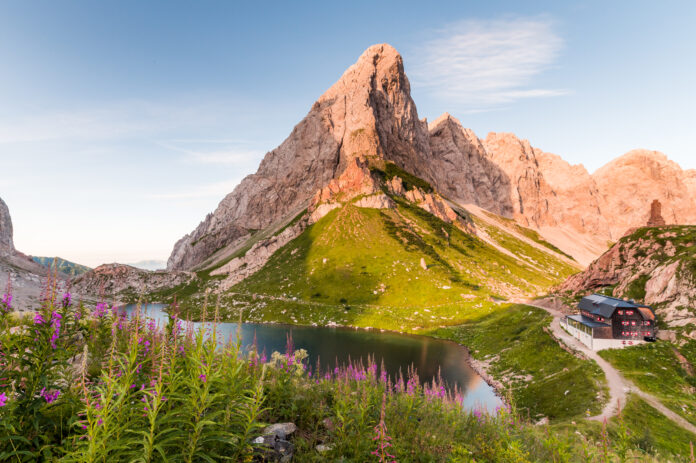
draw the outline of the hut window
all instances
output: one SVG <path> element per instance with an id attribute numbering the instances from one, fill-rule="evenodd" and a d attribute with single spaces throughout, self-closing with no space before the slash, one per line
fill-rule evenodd
<path id="1" fill-rule="evenodd" d="M 627 310 L 626 313 L 626 315 L 633 315 L 634 311 L 633 313 L 633 310 Z"/>
<path id="2" fill-rule="evenodd" d="M 624 313 L 624 311 L 623 310 L 619 310 L 618 313 L 619 315 L 623 315 Z"/>
<path id="3" fill-rule="evenodd" d="M 634 326 L 636 326 L 636 321 L 631 321 L 631 325 Z"/>
<path id="4" fill-rule="evenodd" d="M 645 321 L 644 324 L 645 326 L 649 326 L 650 325 L 650 321 Z"/>

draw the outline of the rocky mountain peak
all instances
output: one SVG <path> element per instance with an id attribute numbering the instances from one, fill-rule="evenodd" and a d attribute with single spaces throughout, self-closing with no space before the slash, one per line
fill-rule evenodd
<path id="1" fill-rule="evenodd" d="M 13 230 L 11 218 L 9 211 L 9 209 L 4 201 L 0 197 L 0 253 L 9 254 L 14 253 L 13 234 Z"/>
<path id="2" fill-rule="evenodd" d="M 427 163 L 418 161 L 429 151 L 426 123 L 419 120 L 415 104 L 410 95 L 410 83 L 404 71 L 402 56 L 389 44 L 378 44 L 368 48 L 353 65 L 348 68 L 337 82 L 318 99 L 313 108 L 321 109 L 331 122 L 334 135 L 340 144 L 341 155 L 339 170 L 345 168 L 348 159 L 357 156 L 378 156 L 394 162 L 412 172 L 418 174 L 427 168 Z"/>
<path id="3" fill-rule="evenodd" d="M 351 67 L 314 103 L 306 117 L 295 127 L 287 139 L 277 148 L 266 154 L 257 172 L 245 178 L 194 231 L 177 242 L 167 264 L 168 269 L 173 270 L 194 268 L 220 249 L 243 242 L 254 231 L 277 225 L 295 215 L 308 206 L 316 192 L 341 175 L 355 158 L 377 156 L 393 162 L 410 172 L 428 178 L 430 148 L 426 123 L 418 119 L 416 108 L 410 94 L 410 84 L 404 72 L 402 58 L 394 48 L 384 43 L 369 47 Z"/>

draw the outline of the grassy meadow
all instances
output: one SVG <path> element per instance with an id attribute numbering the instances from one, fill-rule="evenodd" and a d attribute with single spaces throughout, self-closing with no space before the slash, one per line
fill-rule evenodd
<path id="1" fill-rule="evenodd" d="M 215 322 L 199 329 L 173 315 L 165 327 L 135 314 L 131 319 L 102 303 L 92 309 L 72 303 L 68 294 L 44 301 L 36 311 L 17 318 L 5 301 L 0 308 L 0 350 L 3 374 L 0 380 L 0 460 L 22 462 L 45 461 L 66 462 L 255 461 L 274 460 L 273 451 L 261 443 L 265 425 L 291 421 L 298 428 L 288 439 L 294 453 L 293 461 L 514 462 L 554 461 L 558 462 L 665 461 L 658 449 L 647 451 L 626 444 L 631 438 L 625 429 L 612 437 L 608 428 L 598 433 L 535 425 L 514 407 L 504 407 L 492 414 L 462 409 L 457 391 L 449 391 L 436 382 L 422 386 L 415 375 L 389 380 L 375 363 L 356 363 L 324 371 L 306 363 L 306 352 L 294 349 L 289 338 L 285 354 L 274 352 L 268 359 L 254 351 L 242 352 L 238 341 L 218 339 Z M 202 307 L 205 317 L 214 321 L 219 315 L 217 308 Z"/>

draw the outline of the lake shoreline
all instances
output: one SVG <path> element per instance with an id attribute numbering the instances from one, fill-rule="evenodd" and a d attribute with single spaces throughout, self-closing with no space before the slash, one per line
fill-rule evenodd
<path id="1" fill-rule="evenodd" d="M 505 394 L 506 389 L 504 385 L 490 374 L 487 369 L 487 363 L 476 359 L 471 355 L 470 348 L 453 340 L 434 336 L 427 334 L 419 334 L 375 327 L 363 327 L 352 325 L 346 325 L 333 322 L 327 325 L 314 324 L 289 323 L 273 321 L 247 322 L 242 320 L 242 323 L 251 324 L 265 325 L 286 326 L 290 328 L 297 326 L 311 328 L 335 328 L 347 330 L 364 331 L 378 331 L 381 333 L 390 333 L 404 336 L 420 338 L 427 338 L 453 344 L 466 350 L 466 362 L 477 375 L 493 390 L 496 397 L 500 400 L 503 405 L 508 405 Z M 239 323 L 239 320 L 219 320 L 218 323 Z M 163 311 L 168 314 L 168 304 L 162 304 L 167 306 Z M 446 328 L 455 328 L 463 325 L 453 325 Z"/>

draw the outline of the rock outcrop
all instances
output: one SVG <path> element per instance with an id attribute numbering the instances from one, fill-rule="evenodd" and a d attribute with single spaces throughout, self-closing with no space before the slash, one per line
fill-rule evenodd
<path id="1" fill-rule="evenodd" d="M 665 221 L 661 213 L 661 204 L 658 200 L 654 200 L 651 204 L 650 213 L 649 218 L 647 224 L 648 227 L 657 227 L 666 225 Z"/>
<path id="2" fill-rule="evenodd" d="M 308 224 L 308 218 L 306 215 L 304 218 L 277 234 L 268 239 L 257 242 L 242 256 L 233 258 L 230 262 L 212 271 L 210 275 L 227 275 L 227 278 L 220 284 L 220 289 L 224 290 L 228 289 L 257 271 L 265 265 L 268 260 L 276 251 L 284 246 L 303 232 Z"/>
<path id="3" fill-rule="evenodd" d="M 0 197 L 0 253 L 5 254 L 10 254 L 14 252 L 13 231 L 12 223 L 8 207 L 4 201 Z"/>
<path id="4" fill-rule="evenodd" d="M 186 272 L 150 271 L 139 269 L 128 265 L 112 263 L 102 265 L 81 275 L 72 281 L 71 289 L 75 296 L 89 299 L 100 298 L 117 304 L 131 302 L 137 300 L 141 294 L 151 294 L 166 289 L 170 289 L 182 284 L 188 283 L 197 277 L 194 273 Z M 150 302 L 163 302 L 151 300 Z"/>
<path id="5" fill-rule="evenodd" d="M 410 95 L 410 85 L 404 72 L 402 58 L 391 46 L 383 44 L 369 47 L 330 89 L 316 101 L 307 115 L 280 146 L 266 155 L 256 173 L 245 178 L 194 231 L 177 242 L 167 264 L 169 270 L 193 269 L 217 250 L 234 242 L 254 230 L 264 229 L 296 214 L 307 206 L 316 192 L 345 171 L 351 159 L 360 156 L 378 156 L 392 161 L 416 174 L 427 171 L 428 136 L 426 125 L 418 119 L 415 105 Z"/>
<path id="6" fill-rule="evenodd" d="M 373 177 L 369 169 L 368 162 L 362 157 L 356 157 L 348 161 L 348 165 L 341 175 L 336 178 L 331 180 L 328 185 L 318 191 L 314 196 L 309 211 L 311 212 L 319 205 L 323 203 L 329 203 L 346 202 L 359 196 L 368 196 L 380 192 L 378 180 Z"/>

